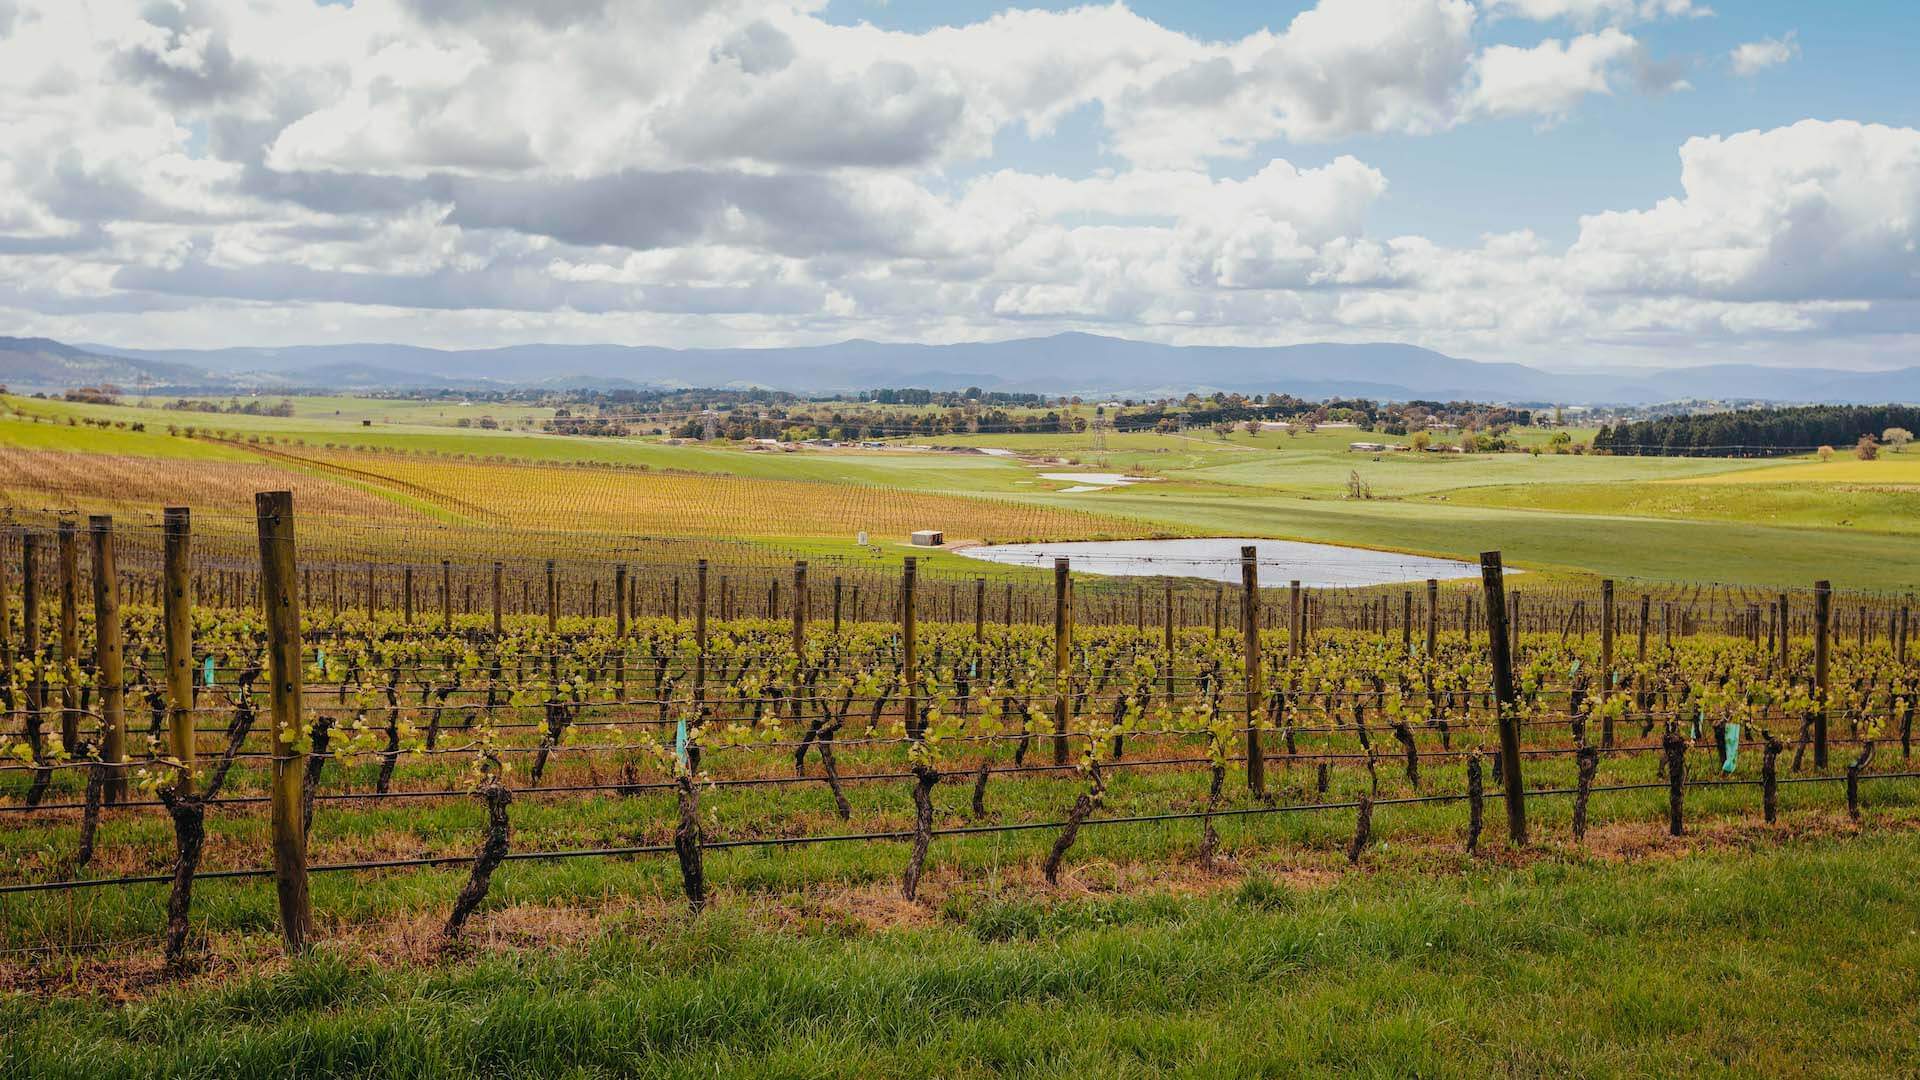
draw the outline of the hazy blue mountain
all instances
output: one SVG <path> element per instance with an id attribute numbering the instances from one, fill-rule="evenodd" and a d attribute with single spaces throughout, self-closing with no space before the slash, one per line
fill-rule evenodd
<path id="1" fill-rule="evenodd" d="M 129 388 L 153 384 L 195 380 L 203 376 L 199 370 L 190 366 L 136 356 L 103 354 L 43 338 L 0 337 L 0 384 L 13 389 L 61 389 L 103 382 L 114 383 Z"/>
<path id="2" fill-rule="evenodd" d="M 384 343 L 207 350 L 141 350 L 88 345 L 85 352 L 208 372 L 222 382 L 240 385 L 375 387 L 521 385 L 635 387 L 760 386 L 799 391 L 846 391 L 892 386 L 1139 397 L 1200 391 L 1285 392 L 1308 398 L 1346 396 L 1582 403 L 1637 403 L 1702 398 L 1853 402 L 1920 401 L 1920 366 L 1888 372 L 1856 373 L 1729 364 L 1659 371 L 1567 374 L 1512 363 L 1478 362 L 1407 344 L 1304 344 L 1264 347 L 1174 346 L 1080 333 L 1039 338 L 939 345 L 851 340 L 822 346 L 746 349 L 686 349 L 608 345 L 524 345 L 472 350 L 442 350 Z"/>

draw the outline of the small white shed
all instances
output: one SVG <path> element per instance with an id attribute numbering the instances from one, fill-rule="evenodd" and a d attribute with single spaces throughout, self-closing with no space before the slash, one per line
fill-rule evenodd
<path id="1" fill-rule="evenodd" d="M 911 533 L 911 543 L 916 546 L 928 546 L 936 547 L 944 545 L 944 533 L 940 530 L 918 530 Z"/>

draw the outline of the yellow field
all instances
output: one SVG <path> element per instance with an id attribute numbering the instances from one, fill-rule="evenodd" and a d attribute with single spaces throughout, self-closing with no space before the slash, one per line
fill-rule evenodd
<path id="1" fill-rule="evenodd" d="M 1008 541 L 1139 535 L 1147 528 L 1113 517 L 1006 501 L 842 483 L 614 468 L 498 464 L 419 456 L 302 450 L 299 457 L 323 468 L 353 470 L 352 475 L 376 475 L 440 505 L 451 506 L 452 494 L 484 513 L 482 521 L 520 528 L 665 536 L 769 538 L 838 536 L 850 539 L 863 530 L 879 541 L 900 541 L 917 528 L 943 529 L 949 538 Z"/>
<path id="2" fill-rule="evenodd" d="M 266 490 L 293 490 L 303 513 L 330 518 L 377 520 L 398 523 L 432 520 L 389 497 L 341 481 L 264 462 L 174 459 L 108 454 L 81 454 L 0 447 L 0 505 L 30 510 L 80 509 L 102 513 L 123 513 L 133 517 L 158 514 L 162 506 L 189 505 L 201 519 L 252 519 L 254 493 Z"/>
<path id="3" fill-rule="evenodd" d="M 1677 479 L 1660 482 L 1675 484 L 1764 484 L 1819 483 L 1882 486 L 1920 486 L 1920 453 L 1912 452 L 1895 454 L 1883 451 L 1879 459 L 1872 461 L 1860 460 L 1848 454 L 1826 462 L 1808 460 L 1707 476 Z"/>

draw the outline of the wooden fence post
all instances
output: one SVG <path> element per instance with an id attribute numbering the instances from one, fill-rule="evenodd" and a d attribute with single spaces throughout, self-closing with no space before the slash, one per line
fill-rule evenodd
<path id="1" fill-rule="evenodd" d="M 902 703 L 906 733 L 909 740 L 916 743 L 922 740 L 924 734 L 917 702 L 917 614 L 916 607 L 917 557 L 907 556 L 903 561 L 899 610 L 902 650 Z"/>
<path id="2" fill-rule="evenodd" d="M 172 790 L 182 796 L 193 794 L 195 784 L 195 753 L 191 599 L 189 591 L 192 578 L 190 550 L 191 516 L 188 507 L 170 507 L 163 510 L 163 622 L 168 704 L 169 752 L 181 769 Z"/>
<path id="3" fill-rule="evenodd" d="M 986 578 L 982 576 L 976 578 L 974 582 L 974 635 L 976 642 L 984 639 L 985 600 Z"/>
<path id="4" fill-rule="evenodd" d="M 306 839 L 302 810 L 303 753 L 299 750 L 305 730 L 303 714 L 303 666 L 292 497 L 289 491 L 256 494 L 257 522 L 267 634 L 272 713 L 271 810 L 270 824 L 276 884 L 285 940 L 291 953 L 304 953 L 312 927 L 306 863 Z"/>
<path id="5" fill-rule="evenodd" d="M 1438 584 L 1437 579 L 1430 578 L 1425 581 L 1427 598 L 1425 637 L 1425 651 L 1428 658 L 1436 656 L 1437 646 L 1438 612 Z"/>
<path id="6" fill-rule="evenodd" d="M 1528 841 L 1518 716 L 1512 708 L 1516 697 L 1512 670 L 1511 641 L 1509 637 L 1501 555 L 1498 551 L 1482 552 L 1481 561 L 1489 641 L 1496 693 L 1504 791 L 1511 843 L 1523 847 Z"/>
<path id="7" fill-rule="evenodd" d="M 12 530 L 0 530 L 0 685 L 10 685 L 15 670 L 11 626 L 10 572 L 5 558 L 8 538 Z"/>
<path id="8" fill-rule="evenodd" d="M 408 564 L 403 567 L 403 625 L 412 627 L 414 613 L 414 574 L 412 565 Z"/>
<path id="9" fill-rule="evenodd" d="M 1299 580 L 1291 580 L 1289 588 L 1289 626 L 1288 645 L 1290 658 L 1297 661 L 1302 654 L 1304 629 L 1301 584 Z"/>
<path id="10" fill-rule="evenodd" d="M 695 674 L 693 693 L 693 705 L 696 722 L 704 713 L 704 706 L 707 654 L 708 562 L 704 558 L 697 561 L 696 572 L 694 626 L 696 647 Z"/>
<path id="11" fill-rule="evenodd" d="M 1241 547 L 1241 570 L 1243 597 L 1243 657 L 1246 719 L 1245 746 L 1247 782 L 1251 792 L 1257 797 L 1265 796 L 1264 763 L 1259 728 L 1264 702 L 1263 677 L 1260 649 L 1260 611 L 1256 546 L 1247 545 Z"/>
<path id="12" fill-rule="evenodd" d="M 1175 621 L 1174 598 L 1172 582 L 1170 578 L 1164 582 L 1163 611 L 1163 654 L 1165 690 L 1168 710 L 1173 710 L 1176 695 L 1175 664 Z"/>
<path id="13" fill-rule="evenodd" d="M 1069 580 L 1069 559 L 1063 557 L 1055 559 L 1054 572 L 1054 637 L 1055 641 L 1054 660 L 1054 733 L 1053 756 L 1055 765 L 1064 765 L 1068 758 L 1069 669 L 1071 622 Z"/>
<path id="14" fill-rule="evenodd" d="M 546 589 L 545 610 L 548 634 L 557 634 L 558 604 L 558 585 L 554 560 L 548 558 L 545 565 L 545 581 Z M 555 646 L 555 662 L 557 663 L 558 650 Z"/>
<path id="15" fill-rule="evenodd" d="M 440 599 L 442 615 L 442 631 L 451 631 L 453 622 L 452 586 L 450 560 L 442 558 L 441 565 Z"/>
<path id="16" fill-rule="evenodd" d="M 1828 724 L 1829 680 L 1832 597 L 1831 583 L 1825 579 L 1815 582 L 1815 710 L 1813 720 L 1814 764 L 1816 769 L 1824 769 L 1828 762 Z"/>
<path id="17" fill-rule="evenodd" d="M 496 560 L 493 565 L 491 596 L 491 624 L 492 634 L 496 641 L 502 636 L 503 609 L 504 569 L 502 562 Z"/>
<path id="18" fill-rule="evenodd" d="M 57 559 L 60 608 L 58 614 L 60 657 L 62 665 L 69 669 L 61 684 L 61 739 L 63 749 L 70 755 L 77 753 L 80 715 L 78 687 L 71 675 L 77 672 L 79 659 L 77 539 L 75 521 L 63 517 L 57 525 Z"/>
<path id="19" fill-rule="evenodd" d="M 1601 650 L 1600 693 L 1602 701 L 1613 690 L 1613 662 L 1615 623 L 1614 580 L 1604 578 L 1601 584 L 1602 597 L 1601 628 Z"/>
<path id="20" fill-rule="evenodd" d="M 796 659 L 796 680 L 805 680 L 805 646 L 806 626 L 809 614 L 808 565 L 805 560 L 795 561 L 793 570 L 792 645 Z"/>
<path id="21" fill-rule="evenodd" d="M 836 575 L 833 580 L 832 591 L 832 624 L 833 632 L 838 636 L 842 625 L 843 577 Z"/>
<path id="22" fill-rule="evenodd" d="M 22 579 L 22 635 L 21 656 L 32 665 L 33 674 L 26 689 L 26 735 L 33 756 L 37 762 L 44 754 L 43 712 L 46 702 L 46 680 L 44 672 L 43 635 L 38 561 L 39 535 L 29 530 L 21 534 Z"/>
<path id="23" fill-rule="evenodd" d="M 88 519 L 92 553 L 92 586 L 95 620 L 95 671 L 98 684 L 98 707 L 104 735 L 100 758 L 108 767 L 104 798 L 109 805 L 124 801 L 127 793 L 124 694 L 124 631 L 120 616 L 119 581 L 115 556 L 112 517 L 98 514 Z"/>
<path id="24" fill-rule="evenodd" d="M 616 695 L 624 707 L 628 699 L 626 683 L 625 660 L 626 662 L 630 596 L 627 564 L 619 563 L 614 568 L 614 606 L 616 647 L 615 660 Z"/>

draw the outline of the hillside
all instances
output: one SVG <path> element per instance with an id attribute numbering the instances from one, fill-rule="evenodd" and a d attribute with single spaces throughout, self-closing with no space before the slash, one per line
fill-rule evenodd
<path id="1" fill-rule="evenodd" d="M 0 384 L 16 389 L 58 389 L 106 381 L 130 387 L 160 383 L 201 382 L 208 376 L 201 369 L 185 364 L 135 355 L 111 355 L 79 348 L 46 338 L 0 337 Z"/>

